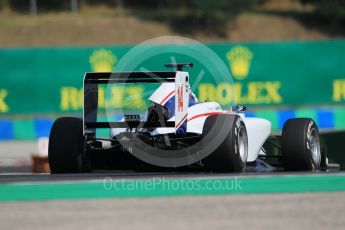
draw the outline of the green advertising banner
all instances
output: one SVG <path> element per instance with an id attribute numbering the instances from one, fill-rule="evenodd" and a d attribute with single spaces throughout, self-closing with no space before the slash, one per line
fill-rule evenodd
<path id="1" fill-rule="evenodd" d="M 297 42 L 265 43 L 214 43 L 206 44 L 221 60 L 229 73 L 224 77 L 216 65 L 208 65 L 212 60 L 205 59 L 199 60 L 192 55 L 181 52 L 184 47 L 176 47 L 175 53 L 166 53 L 149 56 L 138 65 L 129 63 L 119 69 L 128 71 L 137 70 L 166 71 L 163 65 L 172 61 L 183 62 L 193 62 L 195 67 L 189 70 L 192 84 L 195 92 L 200 101 L 216 101 L 225 106 L 232 103 L 243 104 L 254 109 L 258 108 L 300 106 L 308 105 L 313 106 L 337 106 L 345 104 L 345 41 Z M 84 73 L 94 71 L 98 72 L 117 71 L 118 65 L 132 46 L 115 46 L 109 47 L 51 48 L 19 49 L 0 49 L 0 115 L 7 116 L 15 115 L 77 113 L 81 112 L 83 103 L 82 84 Z M 124 104 L 120 94 L 128 95 L 147 94 L 151 86 L 139 85 L 132 85 L 123 89 L 115 85 L 109 90 L 115 93 L 108 98 L 101 97 L 99 102 L 100 108 L 122 108 L 145 110 L 147 103 L 142 97 L 135 96 L 131 103 Z M 151 46 L 152 50 L 162 50 L 161 46 L 157 47 Z M 98 92 L 105 95 L 105 89 Z M 202 80 L 198 79 L 202 70 Z M 233 80 L 227 78 L 231 75 Z"/>

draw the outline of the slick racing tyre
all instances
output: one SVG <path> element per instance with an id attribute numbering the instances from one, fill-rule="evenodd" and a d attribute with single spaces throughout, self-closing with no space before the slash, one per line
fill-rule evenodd
<path id="1" fill-rule="evenodd" d="M 285 122 L 282 132 L 282 141 L 283 159 L 286 170 L 293 171 L 311 171 L 320 169 L 321 156 L 320 143 L 318 127 L 312 119 L 306 118 L 296 118 L 294 119 L 290 119 Z"/>
<path id="2" fill-rule="evenodd" d="M 219 146 L 207 157 L 203 161 L 206 168 L 215 171 L 238 172 L 243 171 L 245 167 L 248 154 L 248 140 L 247 133 L 245 125 L 240 116 L 233 114 L 220 114 L 207 117 L 203 129 L 203 136 L 208 137 L 218 138 L 222 139 Z M 215 141 L 211 139 L 210 141 Z"/>
<path id="3" fill-rule="evenodd" d="M 57 119 L 54 123 L 50 133 L 48 154 L 50 169 L 52 174 L 59 173 L 75 173 L 82 172 L 86 170 L 85 164 L 84 151 L 83 124 L 83 120 L 79 118 L 69 117 L 63 117 Z"/>

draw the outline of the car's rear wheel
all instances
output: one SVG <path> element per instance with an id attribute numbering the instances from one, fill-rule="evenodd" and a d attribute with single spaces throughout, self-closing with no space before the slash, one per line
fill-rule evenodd
<path id="1" fill-rule="evenodd" d="M 84 154 L 83 120 L 79 118 L 69 117 L 63 117 L 57 119 L 54 123 L 51 130 L 49 140 L 49 147 L 48 154 L 49 162 L 51 173 L 75 173 L 82 172 L 86 170 L 86 166 Z"/>
<path id="2" fill-rule="evenodd" d="M 248 140 L 247 133 L 245 125 L 239 115 L 233 114 L 218 114 L 220 115 L 209 116 L 206 120 L 204 124 L 203 131 L 203 136 L 211 141 L 216 141 L 211 137 L 222 139 L 219 146 L 207 157 L 203 161 L 205 167 L 213 171 L 217 171 L 240 172 L 244 170 L 246 164 L 248 153 Z"/>
<path id="3" fill-rule="evenodd" d="M 318 128 L 316 124 L 312 119 L 306 118 L 296 118 L 294 119 L 290 119 L 285 122 L 282 132 L 282 141 L 283 157 L 284 163 L 286 170 L 295 171 L 311 171 L 320 169 L 321 155 L 319 133 Z"/>

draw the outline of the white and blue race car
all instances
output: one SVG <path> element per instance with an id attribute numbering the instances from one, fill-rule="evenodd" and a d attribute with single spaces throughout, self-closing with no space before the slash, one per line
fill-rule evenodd
<path id="1" fill-rule="evenodd" d="M 250 168 L 281 169 L 299 171 L 309 171 L 318 170 L 326 164 L 326 157 L 321 153 L 318 127 L 311 118 L 299 118 L 287 120 L 282 130 L 282 136 L 272 136 L 271 131 L 271 122 L 265 119 L 244 116 L 245 106 L 234 106 L 228 111 L 223 110 L 218 102 L 199 102 L 189 86 L 189 72 L 182 71 L 182 67 L 192 67 L 192 64 L 168 64 L 167 67 L 176 68 L 176 71 L 164 72 L 134 72 L 112 73 L 86 73 L 84 79 L 84 111 L 83 118 L 65 117 L 59 118 L 55 121 L 51 130 L 49 144 L 49 165 L 52 173 L 64 173 L 87 172 L 96 169 L 167 170 L 188 169 L 229 172 L 240 172 Z M 160 85 L 149 98 L 151 105 L 145 114 L 123 114 L 123 118 L 119 121 L 113 121 L 101 122 L 97 121 L 98 99 L 98 85 L 121 84 L 139 84 L 155 83 Z M 95 129 L 110 128 L 110 138 L 97 138 Z"/>

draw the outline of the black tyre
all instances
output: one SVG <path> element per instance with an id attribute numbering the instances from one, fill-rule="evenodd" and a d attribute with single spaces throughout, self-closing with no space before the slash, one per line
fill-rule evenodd
<path id="1" fill-rule="evenodd" d="M 213 171 L 239 172 L 243 171 L 245 167 L 248 154 L 248 140 L 247 133 L 245 125 L 240 116 L 233 114 L 218 114 L 220 115 L 209 116 L 206 120 L 203 129 L 203 136 L 211 142 L 215 142 L 220 143 L 213 152 L 207 157 L 203 160 L 205 167 Z"/>
<path id="2" fill-rule="evenodd" d="M 85 166 L 84 149 L 83 124 L 82 119 L 78 118 L 70 117 L 63 117 L 56 120 L 53 125 L 50 133 L 48 154 L 49 162 L 51 173 L 75 173 L 82 172 L 86 170 Z"/>
<path id="3" fill-rule="evenodd" d="M 319 133 L 316 123 L 312 119 L 306 118 L 297 118 L 293 119 L 290 119 L 285 122 L 282 132 L 282 141 L 283 157 L 284 163 L 286 170 L 295 171 L 311 171 L 316 170 L 320 168 L 321 156 L 320 146 Z"/>

